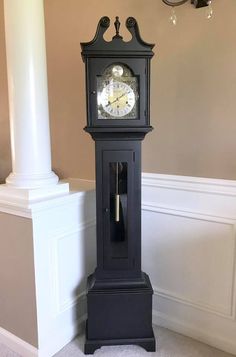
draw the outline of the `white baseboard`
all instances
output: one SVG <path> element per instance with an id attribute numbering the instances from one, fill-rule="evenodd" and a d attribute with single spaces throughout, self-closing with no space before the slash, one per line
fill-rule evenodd
<path id="1" fill-rule="evenodd" d="M 56 351 L 58 351 L 65 346 L 64 345 L 68 343 L 77 335 L 84 331 L 85 323 L 87 316 L 85 313 L 74 325 L 71 329 L 66 331 L 67 333 L 62 329 L 60 345 L 58 345 L 58 338 L 60 331 L 57 334 L 56 338 L 52 335 L 50 339 L 50 343 L 42 349 L 33 346 L 18 337 L 6 330 L 0 327 L 0 343 L 4 345 L 11 350 L 16 353 L 23 357 L 52 357 Z M 67 341 L 64 343 L 63 341 Z"/>
<path id="2" fill-rule="evenodd" d="M 0 327 L 0 343 L 1 343 L 13 351 L 24 357 L 38 357 L 38 349 L 6 330 Z"/>
<path id="3" fill-rule="evenodd" d="M 52 331 L 48 336 L 48 342 L 44 341 L 44 343 L 43 347 L 38 349 L 38 353 L 37 357 L 52 357 L 77 336 L 84 332 L 85 326 L 85 322 L 87 318 L 86 314 L 82 315 L 78 320 L 73 323 L 69 324 L 66 325 L 68 326 L 58 326 L 55 331 Z"/>
<path id="4" fill-rule="evenodd" d="M 153 311 L 153 324 L 155 325 L 164 327 L 176 332 L 192 338 L 204 343 L 208 344 L 229 353 L 236 354 L 236 341 L 235 343 L 231 341 L 224 339 L 220 336 L 212 335 L 205 331 L 201 329 L 197 329 L 195 326 L 184 323 L 169 316 L 165 314 L 155 311 Z M 4 329 L 0 327 L 0 342 L 13 351 L 23 357 L 39 357 L 50 356 L 50 351 L 41 351 Z M 78 332 L 82 332 L 84 328 L 84 323 L 87 317 L 85 314 L 80 320 L 80 325 L 81 331 L 79 328 Z"/>
<path id="5" fill-rule="evenodd" d="M 191 325 L 184 322 L 180 320 L 175 319 L 165 314 L 153 310 L 153 325 L 161 326 L 173 331 L 189 337 L 224 351 L 236 355 L 236 340 L 232 341 L 215 334 L 211 334 L 206 330 L 197 328 L 195 325 Z M 157 347 L 158 349 L 158 344 Z"/>

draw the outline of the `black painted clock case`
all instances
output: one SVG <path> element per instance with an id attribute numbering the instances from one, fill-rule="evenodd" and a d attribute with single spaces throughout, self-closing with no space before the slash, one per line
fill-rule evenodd
<path id="1" fill-rule="evenodd" d="M 92 275 L 88 277 L 87 294 L 87 305 L 88 317 L 86 331 L 85 354 L 93 353 L 97 348 L 106 345 L 131 344 L 142 346 L 148 351 L 155 351 L 155 340 L 152 327 L 152 300 L 153 290 L 148 275 L 141 271 L 141 143 L 147 133 L 152 130 L 149 119 L 150 67 L 150 60 L 153 55 L 152 49 L 154 45 L 148 44 L 141 39 L 138 26 L 136 20 L 131 17 L 126 20 L 126 26 L 133 38 L 128 42 L 124 42 L 119 33 L 119 19 L 115 21 L 116 34 L 110 42 L 104 40 L 103 35 L 110 25 L 109 17 L 103 17 L 99 22 L 94 39 L 90 42 L 81 44 L 82 50 L 82 55 L 86 68 L 87 125 L 84 130 L 89 133 L 95 141 L 96 159 L 96 203 L 97 235 L 97 267 Z M 99 119 L 97 112 L 97 78 L 109 65 L 118 63 L 124 64 L 129 67 L 138 78 L 139 84 L 139 108 L 137 118 L 128 120 L 119 118 L 105 119 Z M 118 225 L 114 218 L 113 197 L 115 182 L 114 165 L 119 168 L 120 210 L 121 218 Z"/>

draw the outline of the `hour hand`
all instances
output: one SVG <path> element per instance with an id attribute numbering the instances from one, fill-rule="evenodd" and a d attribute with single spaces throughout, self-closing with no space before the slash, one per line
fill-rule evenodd
<path id="1" fill-rule="evenodd" d="M 106 107 L 110 106 L 113 102 L 108 101 L 108 103 L 104 106 Z"/>
<path id="2" fill-rule="evenodd" d="M 110 105 L 111 105 L 119 100 L 119 97 L 117 98 L 111 102 L 109 100 L 107 105 L 106 106 L 106 107 Z"/>

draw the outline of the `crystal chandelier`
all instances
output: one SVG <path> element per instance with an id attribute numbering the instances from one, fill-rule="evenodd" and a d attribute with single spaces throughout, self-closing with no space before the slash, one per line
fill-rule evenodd
<path id="1" fill-rule="evenodd" d="M 170 18 L 169 19 L 172 24 L 175 25 L 177 24 L 177 17 L 175 11 L 175 7 L 178 6 L 182 5 L 188 2 L 189 0 L 162 0 L 165 4 L 172 7 L 171 14 Z M 210 0 L 190 0 L 193 5 L 195 6 L 195 8 L 207 7 L 206 12 L 206 18 L 209 19 L 212 17 L 213 13 L 212 4 L 211 6 L 212 1 Z"/>

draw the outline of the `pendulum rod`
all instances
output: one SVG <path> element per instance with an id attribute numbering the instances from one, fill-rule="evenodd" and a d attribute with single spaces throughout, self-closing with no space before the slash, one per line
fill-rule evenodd
<path id="1" fill-rule="evenodd" d="M 117 161 L 116 163 L 116 184 L 115 201 L 115 221 L 118 222 L 120 221 L 120 211 L 119 213 L 120 204 L 119 187 L 119 165 Z"/>

